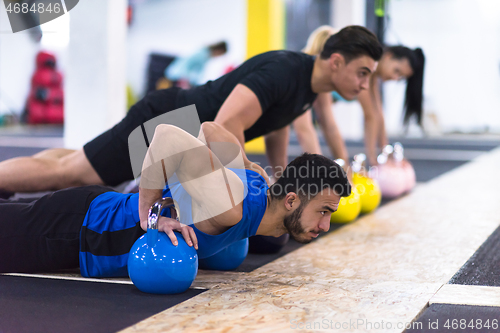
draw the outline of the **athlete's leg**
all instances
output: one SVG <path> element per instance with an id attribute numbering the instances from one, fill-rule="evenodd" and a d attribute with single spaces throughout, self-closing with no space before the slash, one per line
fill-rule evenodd
<path id="1" fill-rule="evenodd" d="M 134 130 L 141 129 L 140 126 L 158 116 L 176 109 L 176 99 L 179 89 L 170 89 L 152 92 L 132 107 L 127 114 L 125 118 L 112 128 L 95 138 L 84 146 L 85 155 L 93 168 L 105 184 L 112 186 L 116 186 L 126 181 L 129 181 L 135 178 L 129 153 L 129 136 Z M 144 156 L 140 156 L 139 161 L 143 160 Z M 143 145 L 147 145 L 144 140 Z"/>
<path id="2" fill-rule="evenodd" d="M 161 114 L 175 109 L 175 103 L 178 89 L 169 89 L 162 91 L 158 91 L 150 94 L 132 107 L 122 121 L 85 145 L 84 150 L 73 151 L 64 149 L 59 149 L 44 151 L 32 157 L 23 157 L 10 160 L 0 163 L 0 192 L 24 192 L 32 192 L 63 189 L 68 187 L 95 184 L 106 184 L 112 186 L 116 186 L 127 180 L 132 180 L 134 176 L 131 166 L 128 148 L 128 138 L 131 132 L 145 122 Z"/>
<path id="3" fill-rule="evenodd" d="M 80 232 L 85 215 L 92 200 L 109 189 L 97 186 L 84 187 L 68 189 L 48 194 L 31 202 L 27 202 L 23 200 L 0 200 L 0 254 L 0 273 L 17 272 L 39 272 L 70 268 L 77 268 L 79 264 Z"/>
<path id="4" fill-rule="evenodd" d="M 50 149 L 47 149 L 40 152 L 31 157 L 38 158 L 55 159 L 60 158 L 71 153 L 75 151 L 76 150 L 71 149 L 59 148 L 54 148 Z"/>
<path id="5" fill-rule="evenodd" d="M 92 167 L 82 149 L 73 151 L 64 149 L 62 150 L 51 150 L 40 153 L 32 157 L 21 157 L 8 160 L 0 163 L 0 189 L 4 191 L 17 192 L 32 192 L 58 190 L 69 187 L 95 184 L 99 185 L 104 183 Z"/>

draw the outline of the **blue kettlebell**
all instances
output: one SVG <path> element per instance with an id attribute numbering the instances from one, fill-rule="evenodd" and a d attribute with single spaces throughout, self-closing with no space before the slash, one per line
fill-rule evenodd
<path id="1" fill-rule="evenodd" d="M 180 233 L 175 233 L 178 241 L 178 246 L 174 246 L 168 236 L 163 232 L 158 232 L 158 219 L 163 208 L 173 207 L 173 200 L 170 198 L 163 198 L 154 204 L 149 211 L 147 233 L 142 236 L 135 242 L 130 251 L 128 259 L 128 272 L 131 279 L 135 286 L 140 290 L 147 293 L 160 294 L 174 294 L 181 293 L 187 290 L 195 279 L 198 269 L 198 258 L 196 250 L 188 245 Z"/>
<path id="2" fill-rule="evenodd" d="M 213 255 L 209 257 L 203 259 L 199 259 L 199 266 L 201 269 L 214 270 L 219 270 L 223 271 L 236 269 L 243 262 L 247 255 L 249 246 L 248 238 L 246 238 L 231 244 L 225 248 Z"/>

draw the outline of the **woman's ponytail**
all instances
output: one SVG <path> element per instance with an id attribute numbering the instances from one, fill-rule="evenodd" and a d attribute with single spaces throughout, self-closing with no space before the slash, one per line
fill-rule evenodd
<path id="1" fill-rule="evenodd" d="M 407 126 L 412 116 L 416 116 L 417 123 L 422 127 L 422 121 L 423 111 L 422 107 L 423 101 L 423 79 L 424 71 L 425 57 L 421 48 L 417 48 L 412 51 L 412 55 L 409 60 L 414 74 L 407 80 L 407 85 L 404 104 L 405 108 L 404 123 Z"/>

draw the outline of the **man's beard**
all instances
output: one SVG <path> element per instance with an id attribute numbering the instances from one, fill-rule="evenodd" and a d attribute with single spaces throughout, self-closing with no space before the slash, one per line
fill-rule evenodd
<path id="1" fill-rule="evenodd" d="M 291 238 L 298 242 L 303 244 L 308 243 L 312 241 L 312 239 L 305 240 L 299 237 L 306 232 L 301 225 L 301 216 L 305 205 L 301 202 L 300 206 L 291 214 L 284 218 L 284 225 L 290 235 Z"/>

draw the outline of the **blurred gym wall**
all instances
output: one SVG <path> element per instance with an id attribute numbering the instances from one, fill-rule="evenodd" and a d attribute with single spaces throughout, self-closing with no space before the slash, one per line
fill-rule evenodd
<path id="1" fill-rule="evenodd" d="M 12 34 L 6 11 L 3 2 L 0 5 L 0 114 L 12 112 L 20 113 L 23 108 L 30 89 L 30 80 L 35 68 L 35 56 L 39 49 L 39 45 L 35 41 L 36 36 L 30 31 L 25 31 L 14 34 Z"/>
<path id="2" fill-rule="evenodd" d="M 246 49 L 246 0 L 240 0 L 153 0 L 139 1 L 134 7 L 134 14 L 133 21 L 128 31 L 127 48 L 127 81 L 138 95 L 144 93 L 148 56 L 151 52 L 155 52 L 176 55 L 188 55 L 197 51 L 202 47 L 224 39 L 228 44 L 228 56 L 236 63 L 244 62 Z"/>
<path id="3" fill-rule="evenodd" d="M 411 47 L 422 46 L 427 58 L 424 91 L 426 114 L 433 115 L 442 131 L 479 132 L 491 131 L 500 132 L 500 18 L 500 2 L 487 0 L 392 0 L 388 2 L 385 39 L 388 44 L 402 43 Z M 237 64 L 247 57 L 247 0 L 136 0 L 133 21 L 127 32 L 127 45 L 123 53 L 127 61 L 127 81 L 139 95 L 144 91 L 147 61 L 150 52 L 186 55 L 205 45 L 224 39 L 229 43 L 229 55 Z M 35 55 L 42 48 L 29 32 L 11 34 L 4 6 L 0 6 L 0 112 L 21 112 L 28 94 L 30 78 L 33 73 Z M 288 49 L 299 50 L 313 25 L 326 24 L 326 11 L 329 6 L 329 23 L 339 28 L 347 24 L 366 24 L 360 18 L 374 0 L 281 0 L 287 4 L 286 40 Z M 402 131 L 401 121 L 405 82 L 387 82 L 384 87 L 386 120 L 389 134 L 398 134 Z M 334 108 L 342 131 L 349 137 L 360 137 L 362 133 L 361 113 L 359 107 L 339 103 Z M 60 69 L 64 71 L 66 66 L 65 53 L 57 50 Z"/>

